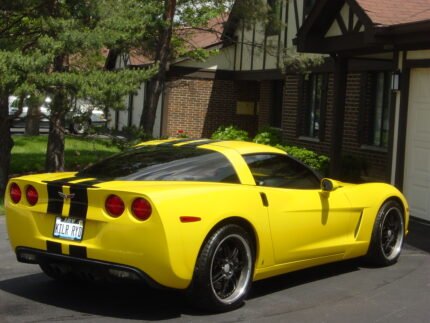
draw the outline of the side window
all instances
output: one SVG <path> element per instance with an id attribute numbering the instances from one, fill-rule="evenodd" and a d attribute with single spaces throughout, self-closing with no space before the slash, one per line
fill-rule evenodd
<path id="1" fill-rule="evenodd" d="M 320 180 L 310 169 L 297 161 L 287 156 L 272 154 L 254 154 L 243 156 L 250 169 L 255 181 L 257 185 L 262 186 L 286 188 L 299 189 L 318 189 L 320 186 Z"/>

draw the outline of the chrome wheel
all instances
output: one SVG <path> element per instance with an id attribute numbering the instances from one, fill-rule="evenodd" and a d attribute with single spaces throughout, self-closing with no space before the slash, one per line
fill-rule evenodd
<path id="1" fill-rule="evenodd" d="M 222 302 L 228 304 L 235 302 L 238 299 L 244 294 L 251 277 L 252 259 L 251 250 L 244 238 L 237 234 L 233 234 L 224 238 L 217 247 L 213 256 L 210 271 L 210 277 L 211 287 L 216 297 Z"/>
<path id="2" fill-rule="evenodd" d="M 240 225 L 234 224 L 225 224 L 209 234 L 202 247 L 197 261 L 193 277 L 193 281 L 188 290 L 189 299 L 192 305 L 202 309 L 214 312 L 222 312 L 231 310 L 242 305 L 251 287 L 254 269 L 255 255 L 254 239 L 250 232 Z"/>
<path id="3" fill-rule="evenodd" d="M 395 259 L 400 253 L 403 241 L 404 231 L 403 220 L 403 216 L 397 207 L 392 207 L 386 211 L 383 218 L 381 222 L 381 245 L 382 251 L 385 257 L 389 260 Z"/>
<path id="4" fill-rule="evenodd" d="M 366 259 L 371 265 L 382 266 L 392 265 L 396 262 L 400 255 L 403 243 L 405 231 L 403 208 L 399 202 L 392 200 L 387 200 L 381 207 L 376 216 L 374 226 Z"/>

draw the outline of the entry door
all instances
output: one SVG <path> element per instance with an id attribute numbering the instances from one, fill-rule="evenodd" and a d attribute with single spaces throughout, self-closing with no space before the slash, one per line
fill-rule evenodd
<path id="1" fill-rule="evenodd" d="M 418 68 L 411 70 L 410 81 L 408 111 L 407 131 L 405 155 L 405 165 L 403 189 L 410 205 L 410 209 L 411 215 L 426 220 L 430 220 L 430 68 Z"/>

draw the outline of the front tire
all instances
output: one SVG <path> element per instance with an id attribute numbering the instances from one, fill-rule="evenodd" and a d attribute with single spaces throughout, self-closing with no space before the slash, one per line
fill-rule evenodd
<path id="1" fill-rule="evenodd" d="M 220 228 L 213 233 L 205 243 L 198 258 L 193 280 L 192 284 L 189 291 L 193 305 L 206 310 L 218 312 L 222 312 L 234 309 L 241 306 L 250 289 L 254 270 L 255 254 L 254 247 L 249 233 L 240 226 L 233 224 L 229 224 Z"/>
<path id="2" fill-rule="evenodd" d="M 70 131 L 74 133 L 75 134 L 81 135 L 87 133 L 90 127 L 90 121 L 86 120 L 78 121 L 80 120 L 76 120 L 72 122 L 70 126 Z"/>
<path id="3" fill-rule="evenodd" d="M 404 230 L 404 222 L 403 209 L 399 203 L 393 200 L 389 200 L 383 204 L 378 213 L 375 222 L 367 257 L 368 262 L 373 265 L 380 266 L 387 266 L 396 263 L 400 255 L 403 243 L 405 231 Z"/>

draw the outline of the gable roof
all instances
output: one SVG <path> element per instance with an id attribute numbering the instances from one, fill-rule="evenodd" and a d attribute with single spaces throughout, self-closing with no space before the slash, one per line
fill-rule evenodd
<path id="1" fill-rule="evenodd" d="M 430 29 L 430 0 L 319 0 L 316 4 L 297 34 L 296 42 L 299 51 L 324 53 L 345 52 L 361 50 L 367 52 L 386 50 L 391 50 L 395 48 L 410 48 L 423 46 L 428 43 L 428 33 Z"/>
<path id="2" fill-rule="evenodd" d="M 421 21 L 430 20 L 430 0 L 355 0 L 357 3 L 367 15 L 373 23 L 374 25 L 381 26 L 388 26 L 413 23 Z"/>
<path id="3" fill-rule="evenodd" d="M 194 49 L 207 49 L 218 46 L 223 42 L 222 37 L 225 24 L 228 19 L 228 14 L 209 20 L 206 26 L 200 28 L 186 27 L 179 28 L 174 31 L 176 35 L 185 40 L 186 45 L 186 49 L 190 51 Z M 136 48 L 129 51 L 127 65 L 131 67 L 139 67 L 151 65 L 155 62 L 149 53 L 143 49 Z M 119 53 L 116 51 L 110 51 L 109 56 L 106 62 L 106 68 L 113 69 L 115 65 L 115 59 Z"/>

